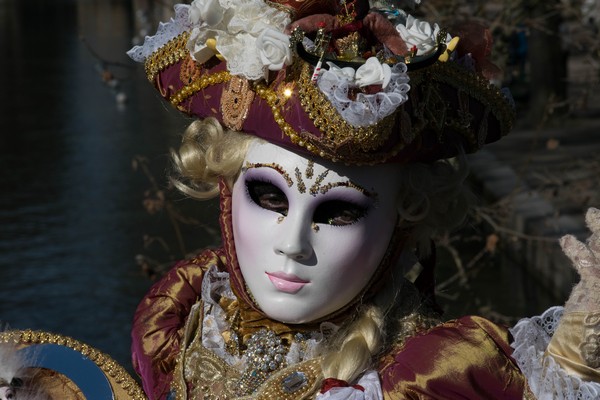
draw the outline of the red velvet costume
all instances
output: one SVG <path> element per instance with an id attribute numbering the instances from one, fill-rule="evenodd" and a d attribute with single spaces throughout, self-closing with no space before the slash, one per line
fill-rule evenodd
<path id="1" fill-rule="evenodd" d="M 379 359 L 377 367 L 384 399 L 522 399 L 526 390 L 526 380 L 511 356 L 510 335 L 506 329 L 480 317 L 468 316 L 415 332 L 411 337 L 403 338 L 402 343 L 391 343 L 386 353 Z M 179 262 L 159 281 L 152 287 L 140 304 L 135 315 L 132 334 L 133 342 L 132 348 L 134 367 L 142 379 L 144 388 L 152 400 L 165 398 L 173 386 L 174 372 L 183 341 L 185 324 L 192 308 L 202 297 L 202 282 L 209 268 L 213 267 L 222 272 L 233 273 L 234 279 L 230 279 L 234 293 L 244 292 L 242 279 L 236 257 L 231 225 L 231 196 L 226 187 L 221 184 L 221 213 L 220 217 L 224 247 L 217 250 L 207 250 L 193 259 Z M 270 329 L 283 336 L 308 329 L 319 330 L 318 325 L 287 325 L 267 318 L 237 295 L 241 318 L 241 327 L 247 332 L 254 332 L 263 327 Z M 344 318 L 335 318 L 336 324 L 343 324 L 345 318 L 353 317 L 349 311 Z M 231 304 L 218 301 L 221 306 L 231 308 Z M 227 329 L 220 334 L 227 337 Z M 188 387 L 194 383 L 186 382 Z"/>
<path id="2" fill-rule="evenodd" d="M 526 381 L 511 356 L 510 336 L 507 330 L 479 317 L 464 317 L 458 320 L 447 322 L 409 338 L 403 345 L 392 348 L 380 361 L 378 369 L 385 399 L 523 399 Z M 137 309 L 133 330 L 133 353 L 134 367 L 142 378 L 144 388 L 151 399 L 164 399 L 169 391 L 186 319 L 192 306 L 200 296 L 200 289 L 203 273 L 209 265 L 215 265 L 221 270 L 225 269 L 225 259 L 223 250 L 212 251 L 208 250 L 194 259 L 178 263 L 163 279 L 155 284 Z"/>

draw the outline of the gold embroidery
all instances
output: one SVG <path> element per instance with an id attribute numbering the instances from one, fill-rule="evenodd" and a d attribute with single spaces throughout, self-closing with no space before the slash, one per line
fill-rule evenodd
<path id="1" fill-rule="evenodd" d="M 236 397 L 235 392 L 239 379 L 239 372 L 235 370 L 213 353 L 203 347 L 200 342 L 195 340 L 187 351 L 188 355 L 185 365 L 185 374 L 186 382 L 193 384 L 190 394 L 190 399 L 204 399 L 219 400 L 232 399 Z"/>
<path id="2" fill-rule="evenodd" d="M 185 85 L 191 84 L 194 80 L 199 79 L 202 73 L 202 69 L 199 66 L 197 62 L 188 55 L 184 61 L 182 61 L 180 71 L 180 79 L 183 83 Z"/>
<path id="3" fill-rule="evenodd" d="M 175 391 L 177 400 L 197 399 L 210 400 L 264 400 L 269 399 L 294 400 L 305 399 L 311 396 L 318 387 L 323 377 L 320 367 L 321 358 L 317 358 L 292 365 L 288 367 L 272 370 L 266 373 L 266 380 L 260 382 L 258 387 L 249 388 L 254 393 L 239 394 L 244 382 L 242 373 L 230 365 L 202 345 L 202 334 L 203 314 L 201 310 L 203 302 L 194 305 L 186 324 L 184 338 L 175 371 L 172 387 Z M 256 355 L 246 354 L 250 358 L 257 359 Z"/>
<path id="4" fill-rule="evenodd" d="M 189 38 L 189 32 L 185 32 L 170 41 L 152 54 L 152 55 L 148 57 L 145 63 L 145 70 L 149 81 L 154 82 L 157 75 L 166 68 L 175 64 L 181 60 L 189 56 L 189 52 L 187 49 L 187 42 Z"/>
<path id="5" fill-rule="evenodd" d="M 375 125 L 364 127 L 354 127 L 345 121 L 326 97 L 310 80 L 311 74 L 311 66 L 305 62 L 300 75 L 299 95 L 302 107 L 319 130 L 324 134 L 319 141 L 326 146 L 329 152 L 339 152 L 345 155 L 350 152 L 357 153 L 357 148 L 363 151 L 373 151 L 380 147 L 387 141 L 392 130 L 395 114 L 390 115 Z M 308 136 L 304 136 L 305 140 L 310 140 Z M 354 151 L 349 149 L 354 147 Z"/>
<path id="6" fill-rule="evenodd" d="M 600 313 L 590 313 L 584 317 L 583 323 L 584 331 L 584 339 L 579 346 L 579 348 L 582 357 L 586 365 L 592 368 L 600 368 Z"/>
<path id="7" fill-rule="evenodd" d="M 189 389 L 190 399 L 217 400 L 233 399 L 237 382 L 239 378 L 239 372 L 231 367 L 216 355 L 202 346 L 202 328 L 204 315 L 202 310 L 204 302 L 200 302 L 193 306 L 185 326 L 182 348 L 178 356 L 171 388 L 175 390 L 176 400 L 188 400 L 188 383 L 193 383 Z"/>
<path id="8" fill-rule="evenodd" d="M 223 123 L 230 129 L 238 131 L 241 130 L 243 124 L 248 114 L 248 111 L 254 98 L 254 92 L 250 90 L 250 86 L 247 79 L 237 76 L 232 76 L 230 80 L 223 90 L 221 98 L 221 110 L 223 117 Z"/>

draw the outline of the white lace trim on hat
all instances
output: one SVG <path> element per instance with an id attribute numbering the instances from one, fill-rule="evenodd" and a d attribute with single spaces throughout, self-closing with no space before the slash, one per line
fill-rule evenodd
<path id="1" fill-rule="evenodd" d="M 317 83 L 319 88 L 344 119 L 352 126 L 361 127 L 372 125 L 390 115 L 402 104 L 408 99 L 408 92 L 410 88 L 406 64 L 400 63 L 391 67 L 391 76 L 386 87 L 378 93 L 368 94 L 359 92 L 354 100 L 350 100 L 350 92 L 358 87 L 356 81 L 336 71 L 335 66 L 321 73 Z"/>
<path id="2" fill-rule="evenodd" d="M 514 349 L 513 355 L 522 371 L 527 378 L 531 390 L 538 400 L 592 400 L 600 398 L 600 384 L 583 380 L 576 376 L 570 375 L 550 356 L 545 356 L 544 354 L 563 314 L 563 307 L 552 307 L 544 312 L 541 316 L 537 316 L 530 318 L 521 319 L 510 331 L 514 337 L 514 341 L 511 345 Z"/>
<path id="3" fill-rule="evenodd" d="M 279 70 L 291 63 L 291 53 L 289 47 L 289 37 L 282 32 L 290 22 L 289 14 L 268 5 L 263 0 L 195 0 L 191 5 L 175 4 L 175 16 L 168 23 L 161 23 L 155 35 L 146 37 L 143 45 L 132 48 L 127 54 L 135 61 L 142 62 L 172 39 L 184 32 L 190 32 L 190 37 L 187 44 L 191 57 L 200 63 L 204 62 L 216 53 L 207 47 L 207 41 L 214 40 L 218 51 L 226 61 L 228 70 L 233 75 L 242 76 L 250 80 L 263 79 L 269 70 Z"/>
<path id="4" fill-rule="evenodd" d="M 189 14 L 189 5 L 181 4 L 174 5 L 175 15 L 170 21 L 165 23 L 161 22 L 154 36 L 146 36 L 143 45 L 136 46 L 127 52 L 128 56 L 137 62 L 143 62 L 156 51 L 181 34 L 186 31 L 191 30 L 192 25 L 189 21 L 188 12 Z"/>

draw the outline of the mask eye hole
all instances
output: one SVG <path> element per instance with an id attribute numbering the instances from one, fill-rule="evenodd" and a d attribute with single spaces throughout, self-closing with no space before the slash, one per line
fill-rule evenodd
<path id="1" fill-rule="evenodd" d="M 12 389 L 11 388 L 7 388 L 4 394 L 4 399 L 9 400 L 13 400 L 15 399 L 15 395 Z M 0 394 L 1 396 L 1 392 Z"/>
<path id="2" fill-rule="evenodd" d="M 258 180 L 250 180 L 246 182 L 246 186 L 247 192 L 251 200 L 260 207 L 280 214 L 286 216 L 288 212 L 289 206 L 287 196 L 275 185 L 271 183 Z"/>
<path id="3" fill-rule="evenodd" d="M 320 204 L 315 211 L 313 218 L 313 222 L 337 226 L 345 226 L 353 224 L 357 222 L 367 214 L 367 208 L 351 202 L 339 200 L 330 200 Z"/>

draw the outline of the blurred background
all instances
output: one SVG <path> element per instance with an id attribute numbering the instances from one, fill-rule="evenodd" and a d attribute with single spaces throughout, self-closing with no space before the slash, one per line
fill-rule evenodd
<path id="1" fill-rule="evenodd" d="M 174 192 L 165 178 L 169 165 L 168 149 L 175 146 L 189 121 L 161 100 L 146 79 L 143 67 L 129 60 L 125 52 L 172 15 L 173 0 L 0 0 L 0 82 L 3 92 L 0 113 L 0 322 L 5 328 L 46 330 L 74 337 L 109 354 L 131 371 L 129 330 L 134 309 L 151 284 L 173 261 L 204 247 L 219 244 L 216 202 L 195 203 Z M 473 175 L 469 182 L 479 200 L 463 230 L 438 237 L 438 295 L 448 317 L 477 312 L 501 322 L 512 323 L 519 317 L 539 313 L 550 305 L 563 303 L 577 277 L 560 251 L 555 239 L 568 232 L 585 239 L 584 212 L 590 205 L 600 206 L 598 187 L 600 172 L 600 101 L 598 93 L 600 70 L 600 7 L 596 0 L 426 1 L 413 13 L 446 26 L 470 19 L 487 24 L 495 39 L 493 61 L 503 69 L 497 83 L 512 89 L 519 115 L 516 132 L 471 157 Z"/>

